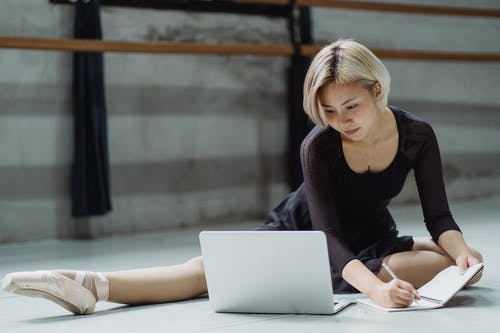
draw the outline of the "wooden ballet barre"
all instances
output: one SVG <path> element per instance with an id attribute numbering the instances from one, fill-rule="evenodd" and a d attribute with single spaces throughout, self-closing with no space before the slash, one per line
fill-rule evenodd
<path id="1" fill-rule="evenodd" d="M 422 60 L 445 61 L 466 61 L 493 62 L 500 61 L 500 53 L 480 53 L 458 52 L 432 51 L 402 50 L 391 50 L 370 48 L 374 54 L 381 58 L 390 59 Z M 305 56 L 314 56 L 322 47 L 322 45 L 301 45 L 301 54 Z"/>
<path id="2" fill-rule="evenodd" d="M 468 16 L 479 17 L 500 18 L 500 10 L 494 9 L 465 8 L 455 7 L 434 6 L 418 5 L 395 4 L 371 2 L 346 1 L 332 0 L 296 0 L 297 5 L 305 7 L 325 7 L 358 10 L 374 11 L 393 12 L 405 14 L 447 15 L 454 16 Z"/>
<path id="3" fill-rule="evenodd" d="M 26 49 L 35 50 L 69 51 L 92 52 L 111 52 L 144 53 L 181 54 L 230 55 L 261 55 L 288 56 L 292 55 L 294 51 L 292 46 L 287 44 L 279 44 L 275 45 L 263 44 L 209 44 L 169 42 L 138 42 L 108 41 L 88 39 L 57 39 L 41 38 L 19 37 L 0 37 L 0 48 Z"/>
<path id="4" fill-rule="evenodd" d="M 20 37 L 0 37 L 0 48 L 36 50 L 70 51 L 85 52 L 114 52 L 137 53 L 184 54 L 213 55 L 250 55 L 273 56 L 290 56 L 294 54 L 293 45 L 283 44 L 272 45 L 250 44 L 208 44 L 165 42 L 120 42 L 84 39 L 55 39 Z M 500 61 L 500 53 L 478 53 L 426 51 L 373 49 L 374 53 L 382 58 L 417 60 L 468 61 Z M 321 49 L 322 45 L 300 45 L 300 55 L 313 56 Z"/>
<path id="5" fill-rule="evenodd" d="M 289 5 L 291 1 L 287 0 L 234 0 L 231 2 L 238 3 L 256 4 L 260 4 L 279 5 Z"/>

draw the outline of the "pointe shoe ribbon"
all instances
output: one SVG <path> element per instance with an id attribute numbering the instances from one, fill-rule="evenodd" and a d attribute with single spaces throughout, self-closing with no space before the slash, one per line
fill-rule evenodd
<path id="1" fill-rule="evenodd" d="M 97 297 L 97 301 L 107 301 L 109 297 L 109 282 L 103 274 L 99 272 L 81 271 L 77 271 L 75 275 L 75 281 L 89 290 L 92 290 L 93 284 L 94 284 Z"/>
<path id="2" fill-rule="evenodd" d="M 20 272 L 10 273 L 5 276 L 2 282 L 2 287 L 5 291 L 22 295 L 43 298 L 50 300 L 60 305 L 69 311 L 78 314 L 90 314 L 94 312 L 95 305 L 97 301 L 92 292 L 77 282 L 58 273 L 53 271 L 33 271 L 31 272 Z"/>

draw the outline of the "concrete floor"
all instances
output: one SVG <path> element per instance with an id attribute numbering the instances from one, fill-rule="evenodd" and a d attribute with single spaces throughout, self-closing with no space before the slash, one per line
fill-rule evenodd
<path id="1" fill-rule="evenodd" d="M 452 204 L 452 210 L 468 241 L 484 254 L 486 266 L 484 276 L 477 286 L 462 290 L 445 308 L 433 310 L 395 313 L 384 313 L 356 304 L 335 315 L 329 316 L 300 315 L 219 314 L 212 311 L 207 298 L 175 303 L 132 307 L 109 303 L 98 303 L 95 314 L 88 316 L 75 316 L 56 305 L 42 299 L 28 298 L 10 294 L 0 291 L 0 333 L 13 332 L 106 332 L 114 330 L 118 332 L 246 332 L 357 332 L 421 332 L 425 330 L 435 332 L 444 330 L 456 333 L 474 330 L 480 332 L 498 331 L 500 323 L 500 269 L 498 265 L 500 253 L 497 237 L 500 233 L 500 197 L 485 200 Z M 117 237 L 87 241 L 54 240 L 0 245 L 0 276 L 11 271 L 66 268 L 104 271 L 175 264 L 200 254 L 197 236 L 200 228 L 159 233 Z M 392 211 L 402 234 L 427 235 L 421 219 L 420 207 L 415 206 L 396 206 Z M 231 225 L 213 226 L 207 229 L 250 229 L 261 222 L 244 221 Z"/>

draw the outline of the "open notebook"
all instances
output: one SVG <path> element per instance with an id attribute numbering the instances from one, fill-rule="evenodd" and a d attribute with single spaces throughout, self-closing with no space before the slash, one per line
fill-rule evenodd
<path id="1" fill-rule="evenodd" d="M 479 273 L 483 268 L 483 262 L 470 267 L 463 275 L 460 275 L 457 266 L 450 266 L 440 272 L 431 280 L 420 288 L 417 290 L 422 300 L 415 301 L 407 307 L 403 308 L 388 308 L 377 305 L 369 299 L 358 299 L 358 302 L 375 308 L 381 310 L 389 312 L 418 310 L 439 308 L 444 306 L 458 291 L 464 287 L 466 283 Z"/>

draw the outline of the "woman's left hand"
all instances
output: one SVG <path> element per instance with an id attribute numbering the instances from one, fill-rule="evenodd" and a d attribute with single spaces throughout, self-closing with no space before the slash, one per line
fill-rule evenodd
<path id="1" fill-rule="evenodd" d="M 456 259 L 456 263 L 459 269 L 460 274 L 464 274 L 467 269 L 471 266 L 475 264 L 477 264 L 481 262 L 480 260 L 470 253 L 466 253 L 459 255 Z"/>

